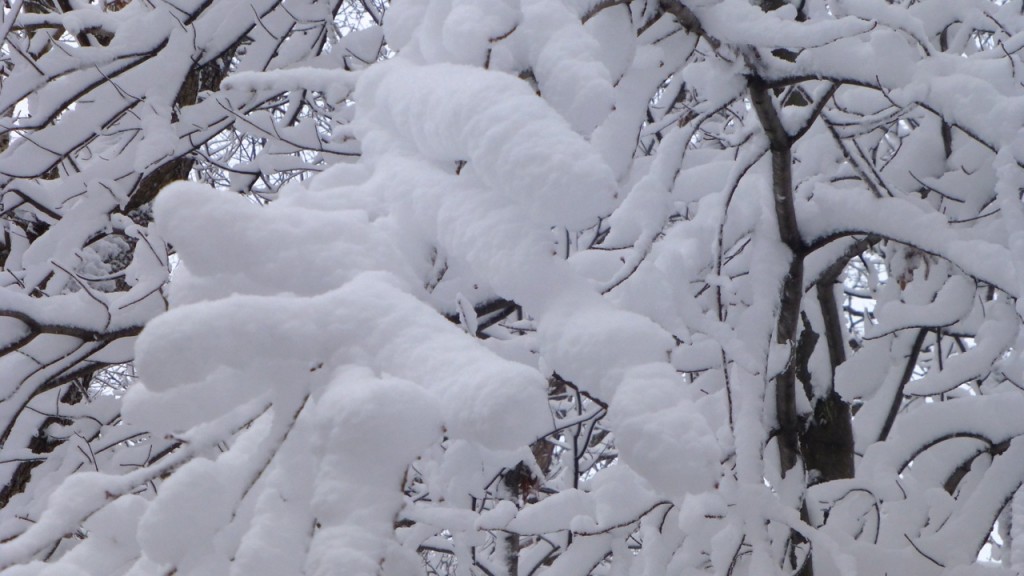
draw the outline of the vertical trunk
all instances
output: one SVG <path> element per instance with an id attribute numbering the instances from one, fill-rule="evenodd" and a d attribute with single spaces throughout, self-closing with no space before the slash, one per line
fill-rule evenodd
<path id="1" fill-rule="evenodd" d="M 505 566 L 508 576 L 517 576 L 519 571 L 519 536 L 515 534 L 507 534 L 503 537 L 504 541 L 505 561 Z"/>
<path id="2" fill-rule="evenodd" d="M 525 463 L 521 462 L 519 464 L 505 473 L 503 480 L 503 497 L 513 502 L 521 508 L 535 481 L 532 472 Z M 519 560 L 521 544 L 519 535 L 514 533 L 504 533 L 497 536 L 498 540 L 497 547 L 505 572 L 509 576 L 517 576 L 519 571 Z"/>
<path id="3" fill-rule="evenodd" d="M 798 473 L 808 472 L 812 481 L 825 481 L 851 477 L 854 471 L 852 422 L 850 407 L 831 387 L 826 393 L 814 392 L 807 364 L 819 338 L 808 325 L 804 335 L 799 332 L 804 290 L 804 261 L 805 249 L 796 218 L 792 177 L 792 138 L 784 128 L 768 87 L 757 77 L 748 78 L 751 101 L 769 141 L 771 157 L 773 200 L 780 241 L 789 249 L 791 260 L 781 289 L 779 313 L 776 326 L 776 342 L 791 347 L 791 358 L 784 371 L 775 378 L 776 432 L 782 476 L 794 470 Z M 818 286 L 818 303 L 822 311 L 825 327 L 825 339 L 832 371 L 846 359 L 842 337 L 843 331 L 831 283 L 832 275 L 827 286 Z M 805 391 L 814 411 L 805 419 L 798 413 L 796 398 L 799 391 Z M 801 576 L 811 576 L 814 572 L 812 559 L 809 552 L 797 572 Z M 801 536 L 794 533 L 790 539 L 794 546 L 806 543 Z M 801 513 L 805 520 L 807 515 L 806 503 L 801 503 Z M 797 386 L 800 375 L 805 384 L 802 388 Z M 791 562 L 797 562 L 795 553 L 791 555 Z"/>
<path id="4" fill-rule="evenodd" d="M 782 288 L 780 307 L 776 328 L 776 342 L 789 346 L 796 351 L 803 286 L 803 245 L 797 224 L 792 189 L 792 166 L 791 141 L 774 106 L 769 88 L 757 76 L 748 79 L 751 101 L 770 143 L 773 200 L 780 239 L 790 251 L 791 260 Z M 775 391 L 778 443 L 783 477 L 800 462 L 799 436 L 800 426 L 796 405 L 796 382 L 797 362 L 790 361 L 783 372 L 776 377 Z"/>
<path id="5" fill-rule="evenodd" d="M 767 87 L 756 77 L 750 80 L 750 93 L 753 106 L 769 139 L 772 164 L 772 188 L 780 239 L 790 250 L 792 258 L 783 286 L 776 332 L 777 342 L 791 346 L 794 350 L 793 358 L 776 380 L 776 403 L 778 442 L 783 475 L 801 462 L 816 482 L 852 477 L 854 472 L 852 423 L 850 407 L 832 388 L 816 397 L 808 392 L 813 411 L 804 423 L 797 411 L 796 401 L 798 374 L 802 368 L 807 373 L 806 364 L 813 349 L 800 353 L 796 352 L 803 293 L 803 264 L 804 248 L 797 223 L 793 196 L 791 138 L 784 129 Z M 842 325 L 831 284 L 838 272 L 828 275 L 828 284 L 817 286 L 818 304 L 821 309 L 825 327 L 825 337 L 832 373 L 845 359 Z M 805 387 L 810 393 L 811 387 L 807 374 Z"/>
<path id="6" fill-rule="evenodd" d="M 814 483 L 853 477 L 854 472 L 854 441 L 852 427 L 851 407 L 835 391 L 833 385 L 823 397 L 812 399 L 813 411 L 801 435 L 801 449 Z M 844 333 L 833 288 L 833 280 L 816 285 L 817 298 L 824 322 L 825 342 L 829 354 L 830 382 L 834 382 L 835 369 L 845 361 Z"/>
<path id="7" fill-rule="evenodd" d="M 792 140 L 783 125 L 773 102 L 770 90 L 761 79 L 752 76 L 748 81 L 751 102 L 770 144 L 773 201 L 780 240 L 789 249 L 791 260 L 781 289 L 780 306 L 776 327 L 776 342 L 789 346 L 792 352 L 786 367 L 775 379 L 776 434 L 782 477 L 796 468 L 796 474 L 803 471 L 798 465 L 802 463 L 800 439 L 801 425 L 796 403 L 798 363 L 796 357 L 803 290 L 803 244 L 797 224 L 792 186 Z M 796 547 L 807 543 L 802 536 L 794 531 L 790 538 L 790 562 L 797 564 Z M 813 565 L 810 549 L 797 571 L 798 576 L 813 576 Z M 801 515 L 806 518 L 806 506 L 801 504 Z"/>
<path id="8" fill-rule="evenodd" d="M 771 157 L 773 199 L 780 240 L 789 250 L 792 258 L 782 286 L 775 340 L 792 348 L 792 356 L 784 371 L 775 378 L 776 433 L 782 476 L 795 469 L 797 474 L 807 471 L 812 483 L 852 477 L 854 472 L 854 446 L 850 406 L 830 387 L 826 394 L 811 387 L 808 363 L 819 338 L 807 325 L 804 334 L 799 333 L 803 294 L 805 249 L 796 218 L 792 177 L 792 139 L 783 126 L 769 89 L 758 77 L 748 79 L 751 102 L 769 140 Z M 842 324 L 831 284 L 837 273 L 828 276 L 828 283 L 817 287 L 818 303 L 823 315 L 825 337 L 832 373 L 845 359 Z M 801 419 L 796 402 L 798 391 L 805 391 L 812 406 L 812 414 Z M 810 550 L 797 571 L 798 576 L 811 576 L 815 573 Z M 807 543 L 798 533 L 791 536 L 792 547 Z M 807 520 L 806 503 L 801 503 L 801 515 Z M 791 553 L 790 561 L 797 564 L 796 553 Z M 802 389 L 796 385 L 799 379 L 805 380 Z"/>

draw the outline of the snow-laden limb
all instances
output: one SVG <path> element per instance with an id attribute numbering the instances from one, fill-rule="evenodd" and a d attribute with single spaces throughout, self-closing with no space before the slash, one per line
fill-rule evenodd
<path id="1" fill-rule="evenodd" d="M 975 278 L 1016 296 L 1016 264 L 1003 243 L 988 240 L 986 230 L 961 229 L 949 223 L 947 218 L 931 209 L 923 209 L 922 203 L 909 199 L 874 199 L 866 192 L 833 188 L 829 186 L 815 190 L 813 202 L 801 207 L 809 212 L 805 217 L 808 224 L 801 228 L 808 243 L 815 244 L 848 234 L 874 234 L 906 244 L 924 252 L 942 256 Z"/>
<path id="2" fill-rule="evenodd" d="M 521 204 L 535 220 L 548 226 L 561 225 L 579 229 L 594 225 L 598 217 L 609 212 L 614 205 L 616 190 L 612 174 L 589 145 L 521 81 L 505 74 L 458 66 L 401 67 L 398 61 L 372 67 L 360 83 L 356 99 L 364 103 L 360 111 L 362 138 L 366 152 L 380 154 L 375 146 L 394 146 L 394 137 L 414 147 L 419 155 L 438 162 L 465 162 L 467 168 L 489 188 L 502 192 L 511 203 Z M 392 133 L 380 142 L 374 131 L 383 129 Z"/>
<path id="3" fill-rule="evenodd" d="M 210 373 L 255 371 L 245 384 L 246 394 L 255 395 L 285 379 L 283 369 L 299 373 L 342 362 L 352 354 L 365 357 L 375 369 L 402 378 L 413 378 L 437 393 L 445 416 L 445 427 L 456 437 L 470 438 L 494 448 L 513 448 L 536 438 L 546 427 L 543 378 L 533 369 L 502 359 L 471 340 L 464 340 L 462 331 L 405 293 L 409 285 L 381 272 L 401 263 L 398 251 L 366 252 L 360 244 L 343 244 L 327 256 L 333 261 L 358 266 L 360 258 L 364 273 L 352 268 L 352 276 L 337 280 L 344 290 L 329 289 L 304 297 L 293 294 L 257 297 L 242 302 L 229 298 L 193 304 L 155 320 L 138 349 L 139 363 L 153 375 L 146 378 L 146 391 L 175 393 L 181 386 L 198 382 Z M 255 209 L 244 199 L 213 194 L 208 190 L 179 185 L 168 189 L 157 204 L 157 216 L 163 224 L 188 215 L 194 222 L 199 214 L 218 220 L 223 227 L 230 221 L 253 226 L 259 221 L 241 216 Z M 167 228 L 172 243 L 181 235 L 186 267 L 190 256 L 209 254 L 210 246 L 190 248 L 189 237 L 195 237 L 190 227 Z M 230 267 L 188 268 L 192 276 L 233 276 Z M 269 257 L 287 255 L 288 242 L 268 247 Z M 313 226 L 297 231 L 307 242 L 322 233 Z M 278 213 L 290 214 L 288 206 L 275 204 L 259 212 Z M 230 374 L 218 379 L 223 386 L 236 387 L 239 382 Z M 256 371 L 249 358 L 254 352 L 264 360 Z M 207 339 L 196 339 L 196 333 L 206 333 Z M 239 337 L 248 344 L 238 347 Z M 154 422 L 155 415 L 142 419 Z"/>
<path id="4" fill-rule="evenodd" d="M 377 28 L 321 50 L 303 25 L 324 20 L 321 3 L 267 5 L 230 77 L 190 105 L 134 106 L 117 126 L 146 133 L 123 161 L 142 172 L 202 138 L 205 160 L 224 159 L 211 135 L 232 121 L 246 137 L 269 142 L 218 187 L 260 193 L 259 202 L 192 184 L 167 187 L 156 204 L 156 225 L 137 235 L 178 251 L 168 312 L 149 323 L 136 345 L 142 380 L 124 395 L 124 423 L 89 435 L 81 422 L 45 421 L 42 401 L 19 389 L 17 398 L 41 416 L 11 432 L 25 446 L 39 429 L 76 432 L 59 454 L 146 430 L 156 453 L 137 460 L 60 460 L 72 464 L 112 462 L 137 466 L 126 474 L 62 472 L 30 507 L 34 526 L 0 527 L 0 553 L 17 553 L 10 573 L 61 569 L 89 574 L 264 574 L 303 573 L 548 575 L 557 574 L 1003 574 L 987 551 L 1019 563 L 1019 531 L 1006 523 L 1019 512 L 1021 430 L 1024 263 L 1021 153 L 1021 3 L 929 1 L 907 6 L 871 0 L 744 1 L 407 0 L 392 8 Z M 14 258 L 38 284 L 106 220 L 130 195 L 109 157 L 136 139 L 111 127 L 89 145 L 96 167 L 63 179 L 74 186 L 94 182 L 87 202 L 48 180 L 26 181 L 8 197 L 43 220 L 77 210 L 88 222 L 20 245 Z M 15 345 L 38 327 L 72 330 L 123 325 L 103 314 L 124 302 L 82 291 L 48 309 L 31 291 L 1 300 L 11 310 L 0 326 Z M 118 18 L 55 18 L 31 21 L 99 34 L 123 27 Z M 304 182 L 261 187 L 274 173 L 349 158 Z M 208 31 L 228 9 L 216 3 L 196 19 L 195 37 L 212 49 L 228 42 Z M 96 74 L 56 54 L 39 61 L 77 83 Z M 191 50 L 178 28 L 152 25 L 175 47 Z M 132 276 L 152 291 L 157 256 Z M 32 359 L 8 354 L 0 366 L 34 371 Z M 51 362 L 79 363 L 74 348 L 61 348 Z M 390 59 L 352 74 L 369 53 Z M 39 85 L 39 76 L 22 66 L 20 86 Z M 113 545 L 118 566 L 99 563 Z"/>
<path id="5" fill-rule="evenodd" d="M 306 90 L 312 90 L 324 93 L 330 102 L 340 104 L 354 88 L 356 73 L 344 73 L 332 69 L 305 67 L 292 67 L 292 68 L 263 71 L 244 71 L 226 78 L 222 85 L 226 89 L 249 91 L 253 93 L 262 92 L 280 92 Z"/>
<path id="6" fill-rule="evenodd" d="M 928 304 L 908 304 L 901 302 L 890 302 L 876 310 L 880 317 L 879 323 L 865 328 L 865 339 L 872 339 L 901 330 L 914 327 L 926 326 L 933 327 L 948 327 L 965 317 L 973 309 L 972 296 L 977 286 L 964 276 L 952 276 L 942 287 Z"/>
<path id="7" fill-rule="evenodd" d="M 365 57 L 369 49 L 326 33 L 349 9 L 338 12 L 341 4 L 270 0 L 243 3 L 17 3 L 4 13 L 0 126 L 0 301 L 0 535 L 5 542 L 32 528 L 63 479 L 82 470 L 118 474 L 161 461 L 180 444 L 174 439 L 151 436 L 148 423 L 127 424 L 120 419 L 120 400 L 134 376 L 132 343 L 147 321 L 167 309 L 165 287 L 172 261 L 171 249 L 151 226 L 150 202 L 162 185 L 190 175 L 222 180 L 241 162 L 306 171 L 357 151 L 352 142 L 325 138 L 348 121 L 341 114 L 325 124 L 307 105 L 316 95 L 280 99 L 283 92 L 300 92 L 295 86 L 229 88 L 220 82 L 231 72 L 324 65 L 323 48 L 329 43 L 347 44 Z M 96 525 L 97 543 L 112 529 L 71 516 L 72 527 L 49 533 L 52 541 L 36 547 L 35 558 L 61 557 Z M 273 137 L 260 143 L 230 126 L 247 125 L 248 118 Z M 264 193 L 276 190 L 289 174 L 269 175 Z M 124 563 L 94 565 L 87 570 L 110 574 Z M 336 89 L 332 105 L 344 105 L 345 91 Z M 372 31 L 361 36 L 366 46 L 372 44 Z M 89 551 L 73 556 L 88 564 Z M 125 550 L 111 551 L 110 559 L 123 557 Z M 252 190 L 253 181 L 238 188 Z"/>
<path id="8" fill-rule="evenodd" d="M 340 565 L 353 574 L 377 574 L 381 563 L 397 561 L 390 557 L 398 552 L 397 546 L 389 546 L 393 532 L 393 520 L 402 505 L 402 494 L 395 488 L 401 484 L 408 463 L 435 441 L 441 428 L 438 400 L 415 384 L 401 381 L 378 381 L 372 373 L 342 372 L 317 402 L 318 420 L 325 429 L 319 431 L 314 449 L 324 453 L 317 471 L 311 505 L 316 514 L 317 530 L 310 544 L 306 572 L 312 574 L 333 574 Z M 381 444 L 388 445 L 388 450 L 381 450 Z"/>
<path id="9" fill-rule="evenodd" d="M 931 371 L 919 380 L 911 383 L 906 389 L 907 394 L 923 396 L 932 396 L 949 392 L 959 387 L 962 383 L 985 378 L 998 362 L 1016 343 L 1020 329 L 1012 311 L 997 303 L 986 310 L 989 316 L 976 330 L 974 347 L 950 359 L 940 370 Z"/>

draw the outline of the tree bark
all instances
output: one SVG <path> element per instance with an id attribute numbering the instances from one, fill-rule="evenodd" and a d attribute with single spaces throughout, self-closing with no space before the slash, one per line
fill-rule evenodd
<path id="1" fill-rule="evenodd" d="M 816 286 L 817 297 L 824 321 L 825 343 L 828 349 L 830 372 L 829 376 L 830 388 L 824 397 L 812 398 L 813 410 L 801 435 L 801 450 L 814 483 L 854 477 L 854 441 L 850 406 L 834 389 L 835 369 L 846 360 L 842 326 L 831 280 L 826 284 L 822 283 Z"/>
<path id="2" fill-rule="evenodd" d="M 769 141 L 771 158 L 773 199 L 780 240 L 789 249 L 791 260 L 782 286 L 779 313 L 776 326 L 776 343 L 791 346 L 791 358 L 783 372 L 776 377 L 775 392 L 777 439 L 783 477 L 800 462 L 799 446 L 800 422 L 796 404 L 797 363 L 795 359 L 802 297 L 804 268 L 802 256 L 804 249 L 797 223 L 792 191 L 792 165 L 791 140 L 773 103 L 770 88 L 757 76 L 748 78 L 751 101 Z"/>

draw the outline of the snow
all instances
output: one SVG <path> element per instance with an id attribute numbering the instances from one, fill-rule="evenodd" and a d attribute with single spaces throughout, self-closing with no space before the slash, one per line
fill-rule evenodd
<path id="1" fill-rule="evenodd" d="M 355 574 L 373 574 L 385 556 L 394 517 L 402 502 L 399 488 L 408 462 L 433 442 L 441 430 L 440 414 L 434 399 L 414 383 L 395 380 L 378 380 L 365 369 L 347 369 L 338 374 L 336 382 L 317 400 L 316 410 L 321 429 L 313 449 L 322 454 L 318 468 L 311 503 L 321 528 L 313 537 L 306 566 L 312 574 L 330 574 L 337 566 L 344 565 Z M 382 445 L 397 449 L 384 454 L 379 450 Z"/>
<path id="2" fill-rule="evenodd" d="M 1012 346 L 1017 338 L 1020 329 L 1015 318 L 1011 317 L 1012 312 L 1004 307 L 993 306 L 988 310 L 992 316 L 978 328 L 975 338 L 975 346 L 961 354 L 951 357 L 941 371 L 931 372 L 908 386 L 905 392 L 916 395 L 931 395 L 945 393 L 966 382 L 986 376 L 1008 348 Z"/>
<path id="3" fill-rule="evenodd" d="M 493 39 L 502 37 L 517 27 L 518 15 L 510 3 L 503 0 L 485 0 L 483 1 L 457 0 L 452 3 L 451 10 L 445 19 L 441 29 L 441 43 L 458 63 L 479 65 L 486 61 Z"/>
<path id="4" fill-rule="evenodd" d="M 253 71 L 244 71 L 226 78 L 222 85 L 227 89 L 254 92 L 274 91 L 313 90 L 325 93 L 332 103 L 340 103 L 353 88 L 358 73 L 349 73 L 332 69 L 305 67 L 291 68 L 257 72 Z M 365 34 L 370 32 L 359 31 Z"/>
<path id="5" fill-rule="evenodd" d="M 915 326 L 931 326 L 944 327 L 949 326 L 966 316 L 973 309 L 972 295 L 978 287 L 969 279 L 962 276 L 954 276 L 947 281 L 928 304 L 906 304 L 898 301 L 888 302 L 877 307 L 875 312 L 880 321 L 865 329 L 865 338 L 871 339 Z"/>
<path id="6" fill-rule="evenodd" d="M 444 64 L 421 67 L 400 64 L 396 61 L 373 67 L 359 84 L 355 99 L 369 103 L 359 110 L 365 149 L 373 155 L 375 146 L 391 146 L 396 137 L 430 160 L 442 162 L 467 161 L 467 167 L 489 187 L 500 192 L 511 202 L 522 207 L 539 223 L 581 229 L 596 223 L 597 217 L 610 211 L 616 196 L 615 183 L 611 173 L 591 147 L 520 81 L 506 74 Z M 532 166 L 530 171 L 519 170 L 518 166 Z"/>
<path id="7" fill-rule="evenodd" d="M 175 565 L 190 556 L 204 555 L 218 529 L 230 519 L 232 510 L 232 500 L 229 496 L 230 488 L 225 484 L 231 480 L 223 474 L 222 467 L 206 459 L 197 459 L 186 464 L 161 486 L 161 499 L 148 508 L 140 520 L 138 531 L 138 540 L 144 553 L 156 563 Z M 196 515 L 196 510 L 202 510 L 204 514 Z"/>
<path id="8" fill-rule="evenodd" d="M 626 373 L 613 399 L 610 417 L 615 427 L 622 461 L 648 481 L 662 493 L 679 498 L 686 494 L 701 494 L 712 488 L 718 482 L 718 464 L 722 455 L 711 428 L 675 372 L 664 363 L 638 367 Z"/>
<path id="9" fill-rule="evenodd" d="M 24 134 L 0 154 L 9 249 L 0 301 L 0 341 L 18 352 L 0 356 L 3 458 L 42 457 L 26 447 L 38 434 L 61 442 L 0 517 L 0 570 L 5 574 L 333 574 L 510 573 L 514 553 L 520 574 L 789 574 L 809 549 L 819 573 L 938 575 L 994 570 L 978 559 L 990 533 L 1021 505 L 1021 295 L 1023 290 L 1021 91 L 1012 74 L 1020 6 L 935 1 L 935 11 L 872 0 L 789 4 L 768 13 L 745 1 L 610 4 L 581 0 L 404 0 L 387 9 L 382 26 L 353 31 L 334 27 L 334 4 L 300 0 L 202 4 L 135 5 L 107 13 L 79 3 L 63 14 L 25 14 L 20 25 L 63 25 L 69 33 L 99 27 L 116 35 L 110 45 L 87 47 L 39 34 L 12 51 L 0 105 L 27 101 L 29 115 L 4 122 Z M 151 227 L 123 214 L 137 181 L 169 160 L 195 151 L 207 163 L 210 139 L 229 126 L 264 147 L 238 163 L 228 191 L 197 183 L 175 183 L 159 193 Z M 804 458 L 783 468 L 790 433 L 809 451 L 835 392 L 852 407 L 853 446 L 828 447 L 856 462 L 853 478 L 831 478 Z M 60 402 L 66 383 L 96 364 L 127 359 L 133 342 L 139 381 L 89 404 Z M 220 56 L 243 36 L 249 37 L 227 79 L 189 105 L 176 102 L 181 82 L 194 66 Z M 792 142 L 774 142 L 750 103 L 752 78 L 763 80 Z M 792 201 L 802 245 L 780 234 L 779 208 Z M 106 261 L 135 245 L 123 278 L 88 280 L 109 271 Z M 792 415 L 778 398 L 783 374 L 795 376 Z M 312 166 L 323 171 L 278 187 L 274 179 Z M 35 178 L 62 157 L 58 179 Z M 0 461 L 0 473 L 10 479 L 18 464 Z M 783 308 L 782 293 L 799 299 L 799 308 Z M 781 342 L 781 329 L 795 325 L 799 334 Z M 679 27 L 689 15 L 704 33 Z M 796 91 L 819 106 L 794 105 Z M 268 194 L 247 196 L 262 179 Z M 51 40 L 69 50 L 41 50 Z"/>
<path id="10" fill-rule="evenodd" d="M 784 46 L 796 48 L 815 47 L 832 44 L 845 37 L 853 36 L 867 31 L 875 27 L 870 21 L 851 17 L 807 23 L 795 22 L 795 11 L 783 9 L 766 13 L 754 5 L 738 0 L 727 0 L 698 7 L 695 11 L 702 25 L 707 32 L 721 41 L 750 45 L 771 47 Z M 847 2 L 843 0 L 842 7 L 846 7 Z"/>
<path id="11" fill-rule="evenodd" d="M 550 106 L 568 120 L 573 129 L 584 136 L 589 135 L 613 109 L 614 100 L 611 74 L 600 58 L 600 45 L 586 30 L 570 8 L 548 0 L 525 0 L 522 4 L 522 30 L 516 35 L 529 51 L 540 94 Z"/>
<path id="12" fill-rule="evenodd" d="M 816 192 L 813 205 L 807 205 L 808 212 L 804 216 L 809 224 L 801 229 L 804 238 L 811 242 L 835 235 L 870 229 L 933 254 L 940 253 L 974 277 L 999 287 L 1012 295 L 1016 293 L 1015 268 L 1013 261 L 1008 257 L 1006 248 L 996 243 L 970 237 L 968 232 L 951 227 L 940 214 L 923 210 L 912 200 L 892 198 L 870 200 L 865 193 L 860 198 L 848 191 L 822 185 Z"/>
<path id="13" fill-rule="evenodd" d="M 567 525 L 585 525 L 588 518 L 591 525 L 596 524 L 596 506 L 592 495 L 576 489 L 567 489 L 541 501 L 537 505 L 529 507 L 518 513 L 503 526 L 520 534 L 541 534 L 555 532 Z"/>

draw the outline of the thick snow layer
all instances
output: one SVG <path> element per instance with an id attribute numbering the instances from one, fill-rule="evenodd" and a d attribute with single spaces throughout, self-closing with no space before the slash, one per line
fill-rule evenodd
<path id="1" fill-rule="evenodd" d="M 618 445 L 623 461 L 663 493 L 679 498 L 686 494 L 700 494 L 711 489 L 718 481 L 721 451 L 709 425 L 687 392 L 675 371 L 663 364 L 640 367 L 627 372 L 615 395 L 610 416 L 617 432 Z"/>
<path id="2" fill-rule="evenodd" d="M 568 120 L 573 129 L 582 134 L 589 135 L 613 109 L 614 99 L 611 73 L 602 61 L 600 44 L 583 26 L 576 14 L 563 3 L 549 0 L 523 0 L 522 5 L 522 21 L 516 37 L 529 51 L 540 94 L 550 106 Z"/>
<path id="3" fill-rule="evenodd" d="M 522 206 L 532 218 L 544 224 L 583 228 L 596 223 L 598 217 L 609 213 L 616 199 L 616 187 L 612 173 L 592 148 L 530 90 L 526 83 L 507 74 L 451 65 L 414 66 L 391 62 L 373 67 L 359 82 L 355 98 L 364 104 L 359 110 L 358 129 L 372 154 L 375 146 L 393 146 L 396 139 L 408 146 L 414 146 L 417 153 L 431 160 L 453 162 L 462 161 L 490 187 L 503 192 L 508 201 Z"/>
<path id="4" fill-rule="evenodd" d="M 430 562 L 463 576 L 471 573 L 536 575 L 789 574 L 811 553 L 818 573 L 952 576 L 980 570 L 979 548 L 994 529 L 1017 536 L 1021 488 L 1024 276 L 1022 102 L 1018 83 L 1020 3 L 932 1 L 908 6 L 876 0 L 789 3 L 769 12 L 748 1 L 402 0 L 387 8 L 382 25 L 351 33 L 331 26 L 338 3 L 299 0 L 217 3 L 189 0 L 103 12 L 78 2 L 60 14 L 27 14 L 19 23 L 33 61 L 12 44 L 0 109 L 25 101 L 29 115 L 0 122 L 24 134 L 61 114 L 65 132 L 40 128 L 40 138 L 15 138 L 0 160 L 0 172 L 14 178 L 45 171 L 63 154 L 74 153 L 55 180 L 4 181 L 10 273 L 0 298 L 0 344 L 40 340 L 1 360 L 0 422 L 31 412 L 8 429 L 0 474 L 39 454 L 22 447 L 41 432 L 67 441 L 38 467 L 33 492 L 11 499 L 30 513 L 0 520 L 0 568 L 14 574 L 422 574 Z M 122 214 L 135 180 L 229 126 L 266 146 L 228 179 L 237 192 L 321 162 L 341 162 L 256 202 L 239 194 L 183 182 L 161 191 L 150 230 Z M 62 407 L 55 389 L 37 395 L 33 387 L 78 376 L 80 366 L 123 358 L 125 343 L 78 342 L 76 332 L 130 331 L 163 307 L 169 249 L 175 253 L 169 312 L 150 322 L 136 344 L 139 381 L 121 398 Z M 854 478 L 826 479 L 787 449 L 809 450 L 835 391 L 852 406 Z M 194 105 L 176 103 L 180 82 L 196 64 L 225 53 L 240 35 L 248 37 L 228 78 Z M 113 228 L 137 243 L 122 293 L 107 294 L 74 275 L 100 271 L 114 248 L 93 238 Z M 46 25 L 74 34 L 113 33 L 110 45 L 49 50 Z M 100 85 L 72 109 L 61 98 Z M 72 421 L 44 425 L 54 404 Z M 793 203 L 796 230 L 778 220 Z M 121 474 L 71 472 L 98 469 L 104 460 Z M 202 12 L 193 21 L 171 17 L 180 9 Z M 773 132 L 774 113 L 792 142 Z M 49 229 L 29 241 L 30 224 Z"/>

